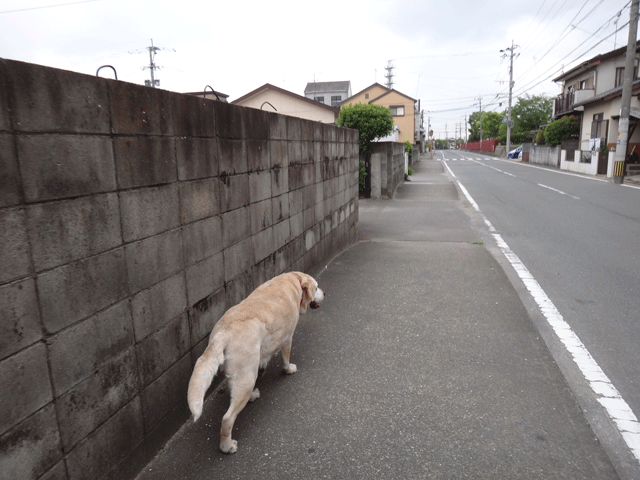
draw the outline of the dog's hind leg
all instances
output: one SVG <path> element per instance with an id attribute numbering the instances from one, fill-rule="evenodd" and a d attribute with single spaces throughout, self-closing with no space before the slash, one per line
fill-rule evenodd
<path id="1" fill-rule="evenodd" d="M 237 441 L 232 439 L 232 432 L 233 426 L 238 415 L 243 409 L 249 401 L 252 401 L 259 397 L 259 392 L 254 389 L 257 371 L 243 375 L 234 375 L 229 380 L 231 395 L 231 400 L 229 408 L 223 417 L 222 421 L 220 447 L 221 451 L 225 453 L 233 453 L 237 452 Z"/>

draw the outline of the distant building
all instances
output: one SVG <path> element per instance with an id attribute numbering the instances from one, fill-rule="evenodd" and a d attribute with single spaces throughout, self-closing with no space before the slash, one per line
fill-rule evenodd
<path id="1" fill-rule="evenodd" d="M 338 109 L 307 98 L 268 83 L 231 102 L 232 104 L 270 111 L 324 123 L 335 123 L 339 112 Z"/>
<path id="2" fill-rule="evenodd" d="M 308 83 L 304 91 L 305 97 L 333 107 L 339 107 L 343 100 L 348 99 L 351 95 L 351 86 L 350 81 L 337 81 L 333 82 L 318 82 Z"/>
<path id="3" fill-rule="evenodd" d="M 409 141 L 412 145 L 422 141 L 419 122 L 420 116 L 416 114 L 416 110 L 417 101 L 412 98 L 393 89 L 389 89 L 379 83 L 375 83 L 343 101 L 341 106 L 347 106 L 350 104 L 367 103 L 385 106 L 390 109 L 394 124 L 399 130 L 398 141 L 402 143 Z"/>

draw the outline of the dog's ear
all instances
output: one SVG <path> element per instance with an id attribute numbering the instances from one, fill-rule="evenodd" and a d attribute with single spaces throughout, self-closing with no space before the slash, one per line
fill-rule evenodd
<path id="1" fill-rule="evenodd" d="M 312 284 L 306 276 L 302 281 L 301 283 L 302 291 L 302 297 L 304 302 L 308 304 L 309 303 L 314 300 L 313 299 L 313 286 Z"/>

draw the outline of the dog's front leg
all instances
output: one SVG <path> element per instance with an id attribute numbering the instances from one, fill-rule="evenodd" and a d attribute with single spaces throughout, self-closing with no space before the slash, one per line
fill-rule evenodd
<path id="1" fill-rule="evenodd" d="M 296 372 L 297 368 L 295 364 L 290 363 L 290 355 L 292 343 L 292 338 L 290 338 L 282 346 L 280 351 L 282 356 L 283 362 L 283 368 L 286 374 L 292 374 Z"/>

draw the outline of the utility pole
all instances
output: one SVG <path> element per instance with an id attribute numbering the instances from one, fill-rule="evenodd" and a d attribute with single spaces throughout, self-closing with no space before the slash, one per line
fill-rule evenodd
<path id="1" fill-rule="evenodd" d="M 395 68 L 392 64 L 392 63 L 391 59 L 390 61 L 389 59 L 388 64 L 385 68 L 387 72 L 388 73 L 384 76 L 387 80 L 386 86 L 388 89 L 392 89 L 394 84 L 393 79 L 394 74 L 393 73 L 393 69 Z"/>
<path id="2" fill-rule="evenodd" d="M 513 66 L 514 52 L 516 48 L 520 48 L 516 44 L 515 46 L 512 39 L 512 46 L 500 51 L 505 59 L 507 55 L 511 56 L 510 57 L 510 68 L 509 72 L 510 76 L 509 85 L 508 113 L 507 120 L 507 130 L 506 147 L 506 151 L 509 152 L 510 150 L 510 140 L 512 124 L 511 118 L 512 100 L 512 90 L 514 85 L 513 78 Z M 509 54 L 507 54 L 508 50 Z"/>
<path id="3" fill-rule="evenodd" d="M 154 60 L 156 52 L 161 49 L 153 45 L 153 41 L 151 38 L 151 46 L 146 48 L 149 51 L 150 63 L 148 67 L 144 67 L 150 69 L 151 81 L 145 81 L 145 85 L 148 86 L 155 87 L 160 85 L 160 81 L 155 79 L 154 72 L 155 74 L 155 70 L 159 68 L 155 65 Z"/>
<path id="4" fill-rule="evenodd" d="M 629 31 L 625 62 L 625 66 L 621 104 L 621 110 L 619 122 L 617 144 L 614 159 L 614 183 L 617 176 L 620 180 L 620 184 L 624 173 L 624 162 L 626 158 L 628 143 L 628 136 L 633 76 L 635 53 L 635 48 L 637 35 L 639 6 L 640 0 L 633 0 L 631 4 L 630 13 Z"/>
<path id="5" fill-rule="evenodd" d="M 479 99 L 480 117 L 480 121 L 479 119 L 480 125 L 480 142 L 482 142 L 482 95 L 480 95 Z"/>

